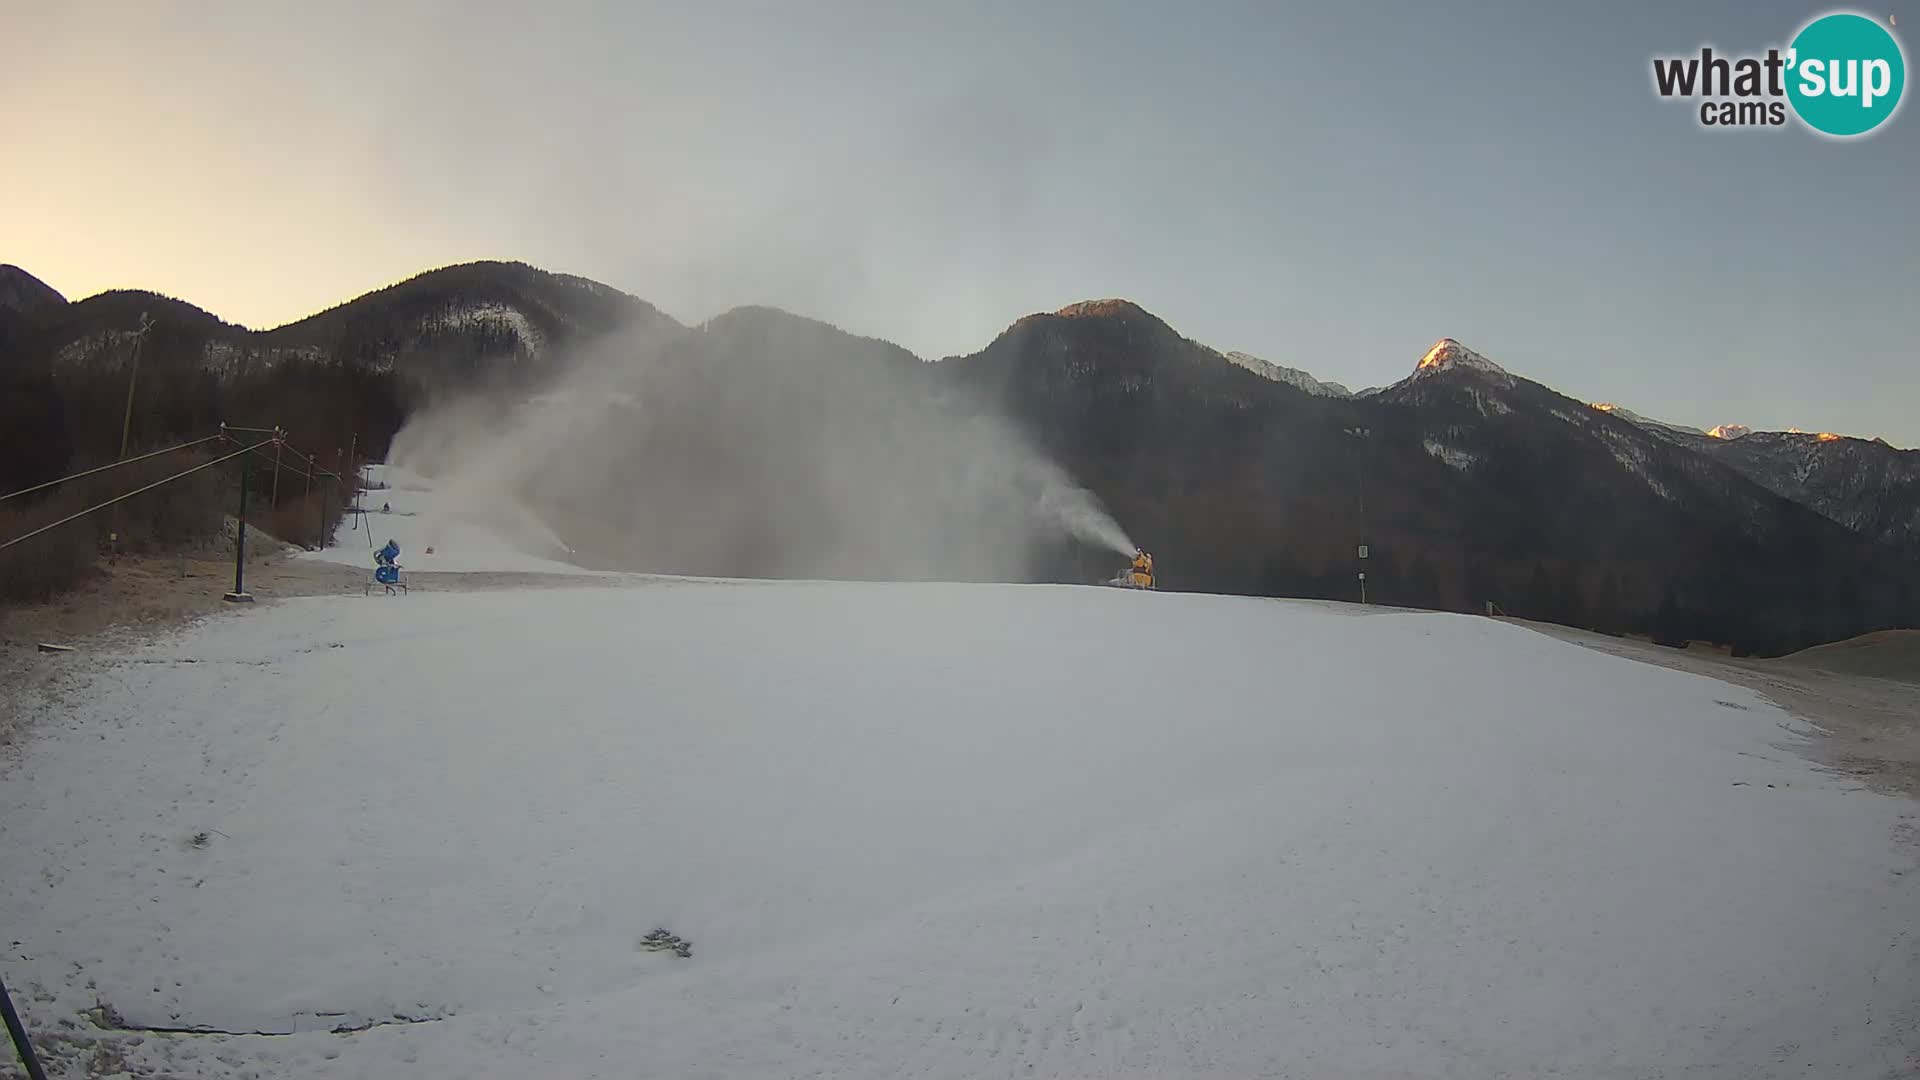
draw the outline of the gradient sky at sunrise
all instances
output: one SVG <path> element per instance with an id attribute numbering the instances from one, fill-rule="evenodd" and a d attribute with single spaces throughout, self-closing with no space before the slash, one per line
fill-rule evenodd
<path id="1" fill-rule="evenodd" d="M 977 349 L 1019 315 L 1094 296 L 1131 297 L 1200 342 L 1249 352 L 1358 387 L 1400 378 L 1437 337 L 1453 336 L 1511 369 L 1586 400 L 1611 400 L 1674 422 L 1838 430 L 1920 446 L 1920 117 L 1911 106 L 1868 140 L 1826 141 L 1799 130 L 1703 132 L 1690 107 L 1652 94 L 1652 55 L 1779 46 L 1822 6 L 1772 2 L 1659 4 L 913 3 L 502 4 L 72 3 L 0 0 L 0 261 L 20 264 L 74 299 L 111 287 L 151 287 L 254 327 L 276 325 L 433 266 L 479 258 L 517 259 L 606 281 L 692 322 L 741 303 L 770 303 L 938 356 Z"/>

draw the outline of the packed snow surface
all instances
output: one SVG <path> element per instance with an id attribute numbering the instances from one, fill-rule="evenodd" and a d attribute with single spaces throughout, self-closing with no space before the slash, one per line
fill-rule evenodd
<path id="1" fill-rule="evenodd" d="M 329 547 L 300 557 L 373 568 L 373 553 L 392 538 L 401 548 L 400 564 L 404 572 L 475 572 L 486 571 L 583 574 L 590 572 L 566 561 L 569 552 L 564 542 L 525 507 L 492 491 L 444 493 L 427 477 L 393 465 L 369 465 L 362 471 L 369 488 L 361 493 L 359 504 L 365 513 L 350 513 L 341 521 Z"/>
<path id="2" fill-rule="evenodd" d="M 1914 805 L 1814 769 L 1792 750 L 1802 727 L 1748 690 L 1602 655 L 1490 620 L 1307 603 L 1068 587 L 699 582 L 620 578 L 596 586 L 288 601 L 223 615 L 115 656 L 66 655 L 74 672 L 0 781 L 0 907 L 6 979 L 61 1070 L 103 1045 L 130 1069 L 177 1077 L 971 1076 L 1636 1077 L 1895 1076 L 1915 1063 L 1920 871 L 1910 842 Z M 286 1034 L 120 1035 L 83 1019 L 98 1004 L 128 1024 Z M 656 928 L 689 943 L 689 957 L 641 946 Z"/>

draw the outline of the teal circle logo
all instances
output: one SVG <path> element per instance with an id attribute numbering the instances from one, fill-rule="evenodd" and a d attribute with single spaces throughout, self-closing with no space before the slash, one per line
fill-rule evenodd
<path id="1" fill-rule="evenodd" d="M 1866 134 L 1881 125 L 1897 111 L 1904 87 L 1905 66 L 1902 48 L 1890 32 L 1877 21 L 1862 15 L 1847 12 L 1825 15 L 1807 24 L 1790 43 L 1787 94 L 1795 113 L 1810 127 L 1829 136 L 1848 137 Z"/>

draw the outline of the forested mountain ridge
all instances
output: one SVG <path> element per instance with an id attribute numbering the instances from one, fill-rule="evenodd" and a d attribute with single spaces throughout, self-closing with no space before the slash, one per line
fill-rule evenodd
<path id="1" fill-rule="evenodd" d="M 1498 610 L 1605 630 L 1727 642 L 1747 651 L 1776 652 L 1920 620 L 1920 564 L 1914 557 L 1910 452 L 1819 437 L 1718 439 L 1576 402 L 1444 338 L 1400 382 L 1355 396 L 1300 371 L 1196 343 L 1128 300 L 1089 301 L 1019 319 L 978 352 L 929 363 L 896 346 L 770 308 L 742 308 L 687 328 L 640 299 L 588 280 L 498 261 L 437 269 L 274 330 L 250 331 L 177 299 L 124 290 L 69 303 L 22 282 L 0 292 L 23 299 L 0 310 L 11 473 L 0 486 L 9 490 L 114 453 L 137 336 L 136 442 L 152 444 L 228 422 L 281 423 L 322 454 L 351 442 L 377 458 L 406 418 L 434 396 L 477 385 L 540 387 L 583 351 L 645 348 L 678 374 L 648 391 L 673 397 L 678 417 L 649 435 L 623 482 L 651 498 L 652 517 L 623 508 L 595 522 L 590 498 L 565 508 L 588 531 L 652 538 L 625 546 L 646 569 L 793 576 L 925 575 L 920 562 L 886 557 L 887 530 L 856 531 L 807 509 L 809 424 L 874 428 L 857 452 L 940 483 L 967 448 L 914 434 L 916 419 L 982 410 L 1007 419 L 1090 490 L 1156 555 L 1167 588 L 1357 600 L 1363 570 L 1373 602 L 1468 611 Z M 1044 554 L 1038 577 L 1098 581 L 1110 556 L 1069 546 Z M 700 423 L 701 411 L 745 403 L 768 418 L 765 433 L 723 436 Z M 717 547 L 660 533 L 673 514 L 729 521 L 737 542 Z M 808 529 L 795 532 L 725 495 L 770 489 Z M 941 564 L 962 575 L 984 572 L 957 553 Z"/>

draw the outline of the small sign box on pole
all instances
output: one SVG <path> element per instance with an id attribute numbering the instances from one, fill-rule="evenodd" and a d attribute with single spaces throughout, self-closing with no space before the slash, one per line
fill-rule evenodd
<path id="1" fill-rule="evenodd" d="M 1369 550 L 1367 545 L 1363 544 L 1358 546 L 1358 558 L 1363 560 L 1367 559 Z"/>

